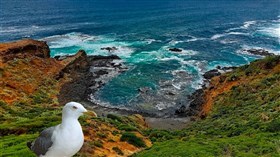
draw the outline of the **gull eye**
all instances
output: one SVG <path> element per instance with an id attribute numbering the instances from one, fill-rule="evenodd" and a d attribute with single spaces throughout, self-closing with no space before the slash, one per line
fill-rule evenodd
<path id="1" fill-rule="evenodd" d="M 72 106 L 73 109 L 79 109 L 75 106 Z"/>

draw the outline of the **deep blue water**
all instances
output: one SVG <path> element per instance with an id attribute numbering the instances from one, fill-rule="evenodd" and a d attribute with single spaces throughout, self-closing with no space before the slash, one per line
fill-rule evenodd
<path id="1" fill-rule="evenodd" d="M 47 41 L 50 46 L 52 56 L 59 54 L 72 54 L 83 48 L 89 54 L 94 54 L 108 55 L 106 51 L 99 50 L 103 46 L 116 46 L 119 50 L 114 53 L 121 57 L 129 70 L 110 81 L 92 97 L 92 101 L 105 105 L 131 108 L 154 112 L 153 111 L 174 108 L 187 103 L 186 96 L 201 86 L 203 79 L 201 74 L 219 65 L 224 66 L 236 66 L 245 64 L 259 57 L 241 53 L 243 48 L 264 48 L 274 53 L 280 54 L 280 33 L 280 0 L 206 0 L 202 1 L 172 0 L 119 0 L 87 1 L 51 0 L 47 1 L 39 0 L 34 1 L 10 0 L 0 0 L 0 42 L 9 41 L 28 37 Z M 137 89 L 148 86 L 152 89 L 148 95 L 140 95 Z M 167 50 L 172 47 L 177 47 L 183 49 L 183 53 L 175 53 Z"/>

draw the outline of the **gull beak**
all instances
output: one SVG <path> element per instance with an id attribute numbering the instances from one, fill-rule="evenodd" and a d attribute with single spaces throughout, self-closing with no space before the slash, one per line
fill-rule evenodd
<path id="1" fill-rule="evenodd" d="M 88 111 L 83 114 L 85 114 L 90 116 L 97 117 L 97 114 L 93 111 Z"/>

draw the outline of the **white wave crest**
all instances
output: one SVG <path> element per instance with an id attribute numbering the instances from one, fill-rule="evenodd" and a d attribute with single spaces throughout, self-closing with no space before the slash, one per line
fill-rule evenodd
<path id="1" fill-rule="evenodd" d="M 56 52 L 57 53 L 58 49 L 60 51 L 67 51 L 62 53 L 71 54 L 76 53 L 77 49 L 84 49 L 88 54 L 93 55 L 113 55 L 111 54 L 117 55 L 122 58 L 125 59 L 130 57 L 130 56 L 135 50 L 132 48 L 133 44 L 140 44 L 136 42 L 132 42 L 118 41 L 116 39 L 105 36 L 93 36 L 85 34 L 73 32 L 74 33 L 70 33 L 62 35 L 56 35 L 48 37 L 41 39 L 42 40 L 47 41 L 50 46 L 51 50 Z M 106 50 L 102 50 L 100 49 L 105 47 L 116 47 L 116 50 L 109 52 Z M 71 47 L 75 47 L 75 49 L 71 50 Z"/>
<path id="2" fill-rule="evenodd" d="M 261 29 L 257 31 L 264 35 L 272 37 L 274 37 L 278 38 L 279 42 L 280 40 L 280 23 L 276 24 L 275 24 L 270 27 L 265 28 L 261 28 Z"/>
<path id="3" fill-rule="evenodd" d="M 251 25 L 256 24 L 256 21 L 246 21 L 245 23 L 244 21 L 244 25 L 240 28 L 246 29 L 250 27 Z"/>
<path id="4" fill-rule="evenodd" d="M 215 40 L 222 37 L 226 36 L 228 34 L 216 34 L 212 36 L 211 39 L 214 40 Z"/>
<path id="5" fill-rule="evenodd" d="M 218 38 L 224 37 L 230 35 L 245 35 L 243 36 L 251 35 L 249 33 L 237 32 L 228 32 L 230 33 L 218 34 L 214 35 L 210 38 L 213 40 L 220 39 Z"/>

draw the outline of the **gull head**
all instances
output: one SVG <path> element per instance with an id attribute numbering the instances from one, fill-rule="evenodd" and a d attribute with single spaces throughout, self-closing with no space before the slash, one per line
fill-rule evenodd
<path id="1" fill-rule="evenodd" d="M 66 104 L 63 108 L 63 113 L 62 111 L 63 116 L 68 117 L 76 118 L 77 120 L 82 114 L 83 116 L 83 113 L 87 112 L 87 111 L 82 104 L 75 102 L 70 102 Z"/>

